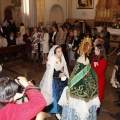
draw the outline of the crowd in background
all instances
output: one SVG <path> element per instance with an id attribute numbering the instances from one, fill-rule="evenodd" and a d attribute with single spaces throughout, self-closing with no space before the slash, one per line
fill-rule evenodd
<path id="1" fill-rule="evenodd" d="M 35 62 L 34 61 L 38 62 L 38 58 L 39 58 L 41 54 L 43 59 L 42 64 L 46 64 L 47 59 L 47 55 L 49 51 L 50 48 L 54 45 L 60 45 L 62 48 L 63 53 L 65 57 L 65 59 L 70 69 L 73 67 L 78 56 L 77 54 L 77 50 L 79 46 L 79 45 L 84 37 L 88 37 L 91 38 L 92 44 L 94 45 L 95 40 L 98 39 L 104 44 L 106 50 L 106 54 L 108 54 L 108 51 L 110 47 L 109 43 L 110 39 L 110 34 L 107 30 L 107 27 L 105 26 L 104 25 L 99 33 L 97 28 L 92 28 L 88 25 L 87 25 L 86 21 L 81 21 L 75 20 L 73 25 L 69 21 L 69 19 L 65 19 L 67 20 L 61 25 L 59 25 L 54 21 L 52 22 L 49 28 L 48 29 L 45 25 L 44 27 L 42 22 L 40 22 L 37 24 L 39 25 L 32 28 L 26 28 L 23 23 L 20 24 L 19 29 L 16 27 L 15 23 L 11 20 L 8 22 L 5 20 L 2 26 L 0 23 L 0 47 L 5 47 L 9 46 L 14 45 L 26 44 L 26 48 L 27 58 L 31 60 L 31 62 Z M 92 56 L 91 54 L 90 57 Z"/>

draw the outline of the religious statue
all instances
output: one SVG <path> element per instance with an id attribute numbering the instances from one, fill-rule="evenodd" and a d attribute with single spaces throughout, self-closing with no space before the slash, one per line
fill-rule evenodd
<path id="1" fill-rule="evenodd" d="M 62 106 L 62 116 L 61 120 L 96 120 L 97 118 L 96 111 L 100 104 L 100 102 L 98 96 L 98 81 L 96 74 L 91 66 L 90 62 L 87 56 L 89 55 L 92 48 L 91 38 L 84 38 L 79 47 L 78 52 L 80 56 L 79 57 L 76 61 L 76 64 L 68 80 L 68 86 L 64 88 L 63 92 L 59 100 L 58 104 Z"/>

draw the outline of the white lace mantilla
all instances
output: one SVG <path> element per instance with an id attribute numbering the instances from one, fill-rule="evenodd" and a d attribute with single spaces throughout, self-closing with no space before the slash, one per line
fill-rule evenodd
<path id="1" fill-rule="evenodd" d="M 84 55 L 80 56 L 77 60 L 77 62 L 82 63 L 85 65 L 89 64 L 89 60 L 86 56 L 86 59 Z"/>
<path id="2" fill-rule="evenodd" d="M 59 105 L 64 106 L 62 105 L 67 105 L 72 108 L 75 109 L 76 113 L 76 115 L 80 117 L 81 118 L 83 119 L 81 120 L 85 120 L 89 115 L 89 108 L 93 106 L 94 105 L 98 108 L 100 106 L 100 102 L 98 97 L 93 98 L 93 99 L 88 102 L 83 101 L 83 100 L 70 97 L 69 98 L 69 104 L 67 104 L 66 92 L 68 88 L 69 87 L 65 87 L 61 97 L 58 103 Z"/>

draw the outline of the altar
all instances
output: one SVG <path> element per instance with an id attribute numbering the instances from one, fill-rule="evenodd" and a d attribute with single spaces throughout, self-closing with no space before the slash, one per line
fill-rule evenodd
<path id="1" fill-rule="evenodd" d="M 107 30 L 108 31 L 110 32 L 110 47 L 111 47 L 113 51 L 109 54 L 111 55 L 113 52 L 119 49 L 120 51 L 120 29 L 114 29 L 117 28 L 120 28 L 120 0 L 98 0 L 98 2 L 96 6 L 96 11 L 94 25 L 98 30 L 100 32 L 102 28 L 101 26 L 106 26 L 108 27 Z M 114 28 L 111 27 L 114 26 L 116 28 Z M 113 50 L 113 48 L 114 48 L 116 49 Z M 97 27 L 98 26 L 100 27 Z"/>
<path id="2" fill-rule="evenodd" d="M 108 26 L 107 31 L 109 31 L 111 35 L 118 35 L 119 37 L 120 33 L 120 29 L 116 29 L 111 27 L 109 27 Z M 100 33 L 100 30 L 101 32 L 102 27 L 96 27 Z"/>
<path id="3" fill-rule="evenodd" d="M 120 40 L 120 29 L 115 29 L 111 27 L 109 27 L 108 26 L 107 31 L 110 32 L 110 47 L 112 47 L 119 48 Z M 103 27 L 95 27 L 99 30 L 97 31 L 100 32 L 102 28 Z"/>

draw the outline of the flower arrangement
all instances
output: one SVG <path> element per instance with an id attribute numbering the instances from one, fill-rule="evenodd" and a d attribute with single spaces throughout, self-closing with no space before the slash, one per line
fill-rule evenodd
<path id="1" fill-rule="evenodd" d="M 120 18 L 115 19 L 113 21 L 113 25 L 112 26 L 117 29 L 120 29 Z"/>

